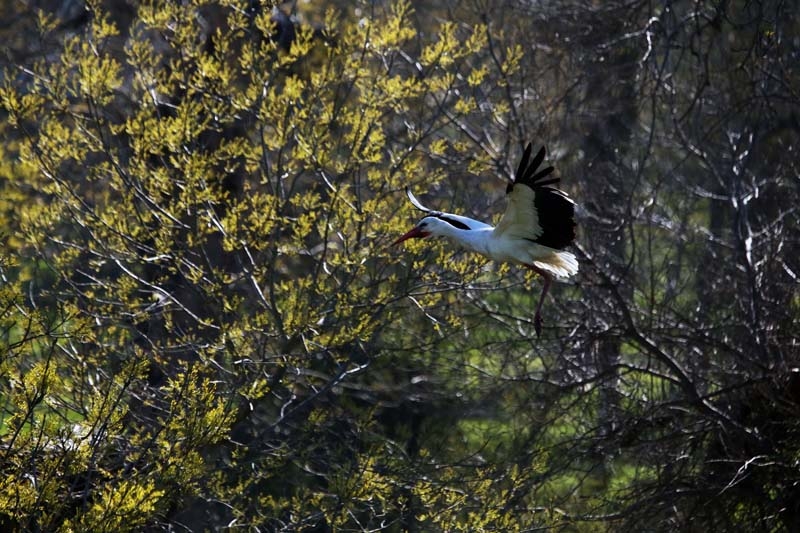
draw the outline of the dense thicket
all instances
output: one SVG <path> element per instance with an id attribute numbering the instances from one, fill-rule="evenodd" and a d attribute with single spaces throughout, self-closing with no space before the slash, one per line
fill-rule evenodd
<path id="1" fill-rule="evenodd" d="M 786 530 L 800 529 L 800 319 L 799 106 L 800 20 L 794 3 L 709 1 L 290 3 L 276 8 L 249 1 L 135 3 L 40 0 L 32 3 L 4 2 L 0 166 L 0 527 L 19 531 L 199 531 L 225 528 L 276 531 Z M 503 212 L 505 183 L 527 141 L 546 144 L 563 186 L 578 202 L 580 275 L 545 302 L 545 333 L 538 340 L 531 321 L 539 283 L 530 273 L 493 264 L 437 241 L 388 247 L 417 217 L 402 191 L 407 184 L 431 206 L 489 220 Z"/>

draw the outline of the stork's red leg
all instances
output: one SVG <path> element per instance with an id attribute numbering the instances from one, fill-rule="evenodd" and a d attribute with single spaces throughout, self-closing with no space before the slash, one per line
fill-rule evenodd
<path id="1" fill-rule="evenodd" d="M 537 338 L 540 337 L 542 325 L 541 310 L 542 305 L 549 290 L 552 279 L 548 274 L 544 274 L 543 277 L 544 279 L 542 292 L 537 306 L 534 318 L 534 327 L 537 334 Z"/>
<path id="2" fill-rule="evenodd" d="M 543 278 L 543 288 L 536 309 L 534 319 L 534 328 L 537 334 L 537 339 L 539 336 L 540 338 L 543 320 L 541 316 L 541 309 L 546 296 L 549 290 L 553 278 L 546 272 L 532 265 L 526 265 L 533 270 Z"/>

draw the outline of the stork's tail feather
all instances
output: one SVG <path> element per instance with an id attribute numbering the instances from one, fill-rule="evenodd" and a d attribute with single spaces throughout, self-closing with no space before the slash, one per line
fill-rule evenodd
<path id="1" fill-rule="evenodd" d="M 572 253 L 564 251 L 560 251 L 551 255 L 545 259 L 539 259 L 533 262 L 536 267 L 549 273 L 559 279 L 566 279 L 577 273 L 579 269 L 577 259 Z"/>

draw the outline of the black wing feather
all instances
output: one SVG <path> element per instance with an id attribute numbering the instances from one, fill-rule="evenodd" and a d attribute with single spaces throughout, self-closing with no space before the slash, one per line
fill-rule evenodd
<path id="1" fill-rule="evenodd" d="M 534 173 L 538 168 L 544 160 L 546 152 L 545 147 L 542 147 L 538 152 L 527 168 L 523 177 L 523 181 L 534 181 Z"/>
<path id="2" fill-rule="evenodd" d="M 535 188 L 534 204 L 536 208 L 542 233 L 534 242 L 555 249 L 562 249 L 572 243 L 576 236 L 576 223 L 574 217 L 574 203 L 563 191 L 547 186 Z"/>
<path id="3" fill-rule="evenodd" d="M 540 180 L 550 174 L 554 171 L 554 167 L 549 166 L 536 173 L 533 177 L 531 181 L 540 186 L 545 184 Z M 560 179 L 556 178 L 551 178 L 551 180 L 547 180 L 548 182 L 553 181 L 557 182 Z"/>
<path id="4" fill-rule="evenodd" d="M 550 179 L 541 181 L 537 181 L 536 185 L 537 187 L 541 187 L 551 185 L 560 182 L 560 178 L 552 178 Z"/>
<path id="5" fill-rule="evenodd" d="M 532 145 L 533 144 L 529 143 L 526 148 L 521 159 L 515 174 L 515 181 L 519 180 L 523 175 L 528 165 L 528 161 L 530 157 L 532 149 Z"/>
<path id="6" fill-rule="evenodd" d="M 542 179 L 550 174 L 554 171 L 554 167 L 549 166 L 537 172 L 538 168 L 544 160 L 546 153 L 545 147 L 540 148 L 535 157 L 531 161 L 532 145 L 530 142 L 524 152 L 517 170 L 513 183 L 510 183 L 507 188 L 507 193 L 511 192 L 516 184 L 526 185 L 532 188 L 536 188 L 547 185 L 551 185 L 559 182 L 561 178 L 552 178 L 548 180 L 542 181 Z"/>

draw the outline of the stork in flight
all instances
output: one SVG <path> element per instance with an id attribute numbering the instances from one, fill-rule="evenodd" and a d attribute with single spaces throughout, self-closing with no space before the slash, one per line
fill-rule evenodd
<path id="1" fill-rule="evenodd" d="M 467 248 L 496 261 L 520 264 L 531 269 L 543 278 L 543 289 L 537 305 L 534 320 L 535 331 L 540 337 L 542 324 L 541 307 L 550 287 L 553 278 L 564 280 L 578 272 L 578 262 L 573 254 L 563 250 L 575 239 L 574 203 L 565 192 L 553 187 L 561 179 L 554 177 L 544 179 L 555 169 L 551 166 L 536 172 L 546 156 L 544 146 L 531 160 L 532 146 L 529 142 L 525 150 L 515 175 L 514 181 L 507 186 L 508 205 L 504 214 L 496 227 L 467 217 L 433 210 L 423 206 L 407 187 L 406 192 L 411 203 L 426 214 L 415 226 L 392 244 L 398 244 L 408 239 L 440 236 L 448 238 Z"/>

